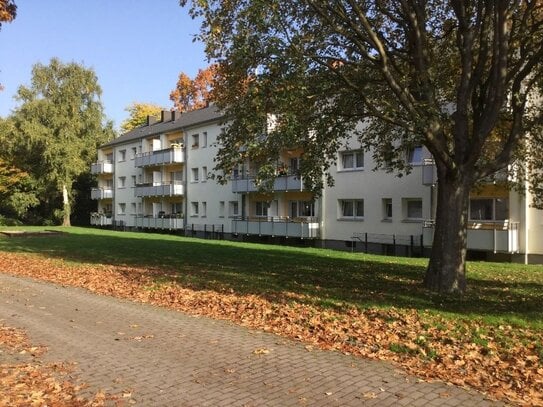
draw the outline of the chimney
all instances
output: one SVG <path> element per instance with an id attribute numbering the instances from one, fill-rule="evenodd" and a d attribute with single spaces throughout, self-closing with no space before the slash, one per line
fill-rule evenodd
<path id="1" fill-rule="evenodd" d="M 157 122 L 157 118 L 154 116 L 152 116 L 148 115 L 147 118 L 147 126 L 150 126 L 156 123 Z"/>
<path id="2" fill-rule="evenodd" d="M 161 113 L 161 122 L 164 123 L 172 121 L 174 119 L 173 116 L 173 112 L 168 110 L 162 110 Z"/>

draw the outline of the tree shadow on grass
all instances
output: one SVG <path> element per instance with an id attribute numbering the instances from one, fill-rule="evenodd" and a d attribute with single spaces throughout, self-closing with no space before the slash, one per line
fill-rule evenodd
<path id="1" fill-rule="evenodd" d="M 509 285 L 490 279 L 469 280 L 469 290 L 463 298 L 439 296 L 426 291 L 421 285 L 427 260 L 376 256 L 307 248 L 298 248 L 184 238 L 167 235 L 102 232 L 79 230 L 75 233 L 49 238 L 13 238 L 0 240 L 0 250 L 37 253 L 53 258 L 61 258 L 68 261 L 97 264 L 123 265 L 165 270 L 157 279 L 157 285 L 172 280 L 198 290 L 232 291 L 241 294 L 257 294 L 276 301 L 305 301 L 333 307 L 349 306 L 414 308 L 424 310 L 522 320 L 532 323 L 542 323 L 543 283 L 517 281 Z"/>

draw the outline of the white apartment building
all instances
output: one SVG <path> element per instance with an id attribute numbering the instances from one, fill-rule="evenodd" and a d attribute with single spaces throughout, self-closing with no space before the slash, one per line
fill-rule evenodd
<path id="1" fill-rule="evenodd" d="M 160 123 L 149 119 L 146 125 L 131 131 L 100 147 L 97 161 L 90 170 L 97 175 L 98 185 L 90 194 L 98 203 L 98 211 L 91 215 L 91 224 L 97 226 L 112 226 L 140 230 L 164 230 L 195 236 L 296 243 L 341 249 L 403 255 L 423 255 L 428 253 L 432 242 L 436 196 L 435 171 L 430 155 L 424 148 L 414 148 L 406 158 L 413 166 L 412 173 L 401 178 L 383 171 L 373 171 L 374 165 L 370 154 L 361 150 L 355 137 L 347 141 L 338 153 L 337 164 L 331 171 L 336 183 L 333 187 L 325 187 L 318 199 L 304 187 L 303 179 L 298 173 L 302 149 L 284 150 L 277 165 L 277 173 L 272 192 L 261 193 L 255 183 L 256 164 L 248 162 L 233 171 L 232 178 L 225 186 L 209 179 L 218 149 L 216 141 L 225 119 L 213 105 L 207 108 L 185 113 L 163 112 Z M 543 211 L 529 207 L 530 197 L 511 191 L 499 184 L 489 182 L 473 191 L 469 211 L 468 249 L 473 258 L 509 260 L 527 262 L 543 262 Z"/>

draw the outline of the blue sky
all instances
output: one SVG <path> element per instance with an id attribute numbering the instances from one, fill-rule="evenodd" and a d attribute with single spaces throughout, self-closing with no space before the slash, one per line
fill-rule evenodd
<path id="1" fill-rule="evenodd" d="M 170 108 L 169 92 L 175 87 L 178 75 L 182 71 L 193 77 L 199 69 L 207 66 L 203 44 L 192 41 L 199 28 L 199 23 L 190 19 L 187 8 L 180 7 L 178 0 L 17 0 L 17 17 L 11 24 L 3 24 L 0 33 L 0 82 L 5 88 L 0 94 L 0 116 L 5 117 L 17 105 L 13 98 L 20 84 L 29 84 L 32 65 L 38 62 L 47 64 L 52 57 L 57 57 L 66 62 L 75 61 L 95 70 L 103 91 L 102 100 L 106 115 L 115 122 L 116 128 L 128 116 L 124 109 L 132 102 L 136 101 L 153 103 Z"/>

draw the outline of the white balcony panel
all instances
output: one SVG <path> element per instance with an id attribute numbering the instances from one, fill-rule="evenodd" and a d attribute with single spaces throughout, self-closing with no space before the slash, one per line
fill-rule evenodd
<path id="1" fill-rule="evenodd" d="M 95 200 L 106 199 L 112 199 L 113 197 L 113 190 L 110 188 L 93 188 L 91 191 L 91 199 Z"/>
<path id="2" fill-rule="evenodd" d="M 505 221 L 503 222 L 470 222 L 468 226 L 467 241 L 467 248 L 473 250 L 482 250 L 496 252 L 515 253 L 519 252 L 519 222 L 514 222 Z M 433 227 L 424 227 L 423 232 L 425 245 L 430 246 L 433 240 Z"/>
<path id="3" fill-rule="evenodd" d="M 163 184 L 153 185 L 140 185 L 136 186 L 135 191 L 135 197 L 160 196 L 182 196 L 184 193 L 184 188 L 183 184 L 179 184 L 175 183 L 174 184 L 168 183 Z"/>
<path id="4" fill-rule="evenodd" d="M 137 216 L 135 220 L 134 226 L 138 228 L 160 229 L 169 230 L 179 230 L 184 228 L 184 223 L 183 219 L 179 218 L 165 218 L 151 217 L 147 217 Z"/>
<path id="5" fill-rule="evenodd" d="M 303 190 L 303 184 L 302 179 L 294 175 L 288 176 L 282 176 L 278 177 L 274 180 L 273 189 L 275 191 L 293 191 L 297 190 L 299 191 Z M 231 180 L 232 184 L 232 192 L 237 193 L 255 192 L 258 191 L 258 187 L 255 183 L 255 178 L 238 178 Z"/>
<path id="6" fill-rule="evenodd" d="M 137 154 L 135 160 L 135 167 L 141 167 L 166 164 L 183 163 L 184 161 L 184 152 L 182 148 L 178 147 L 172 148 Z"/>
<path id="7" fill-rule="evenodd" d="M 109 174 L 113 173 L 113 164 L 110 162 L 96 162 L 98 163 L 93 163 L 91 166 L 91 173 L 94 174 Z"/>
<path id="8" fill-rule="evenodd" d="M 255 220 L 238 220 L 234 219 L 232 222 L 232 230 L 234 234 L 241 234 L 285 237 L 302 238 L 317 238 L 319 230 L 319 223 L 313 222 L 297 222 L 281 221 L 277 222 L 264 220 L 263 221 Z"/>
<path id="9" fill-rule="evenodd" d="M 112 224 L 112 217 L 98 214 L 91 214 L 90 220 L 90 224 L 94 226 L 111 226 Z"/>

